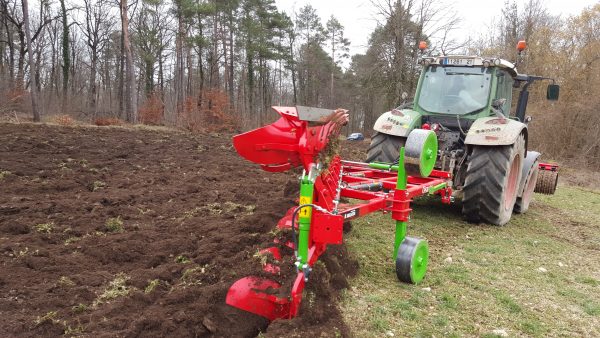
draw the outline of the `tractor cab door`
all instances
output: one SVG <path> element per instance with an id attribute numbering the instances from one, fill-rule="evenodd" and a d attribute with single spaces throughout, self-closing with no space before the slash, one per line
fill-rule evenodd
<path id="1" fill-rule="evenodd" d="M 496 73 L 497 79 L 497 83 L 495 96 L 492 98 L 492 102 L 498 99 L 507 99 L 501 107 L 502 111 L 507 117 L 510 115 L 511 107 L 513 86 L 514 80 L 507 71 L 498 68 Z"/>

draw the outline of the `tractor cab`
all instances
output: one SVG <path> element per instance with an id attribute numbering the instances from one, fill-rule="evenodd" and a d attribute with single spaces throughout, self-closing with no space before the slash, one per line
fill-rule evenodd
<path id="1" fill-rule="evenodd" d="M 418 85 L 413 109 L 422 115 L 449 115 L 471 120 L 500 113 L 508 117 L 512 99 L 513 78 L 517 76 L 516 68 L 513 64 L 505 60 L 468 56 L 444 56 L 440 57 L 425 57 L 420 59 L 419 63 L 424 67 Z"/>

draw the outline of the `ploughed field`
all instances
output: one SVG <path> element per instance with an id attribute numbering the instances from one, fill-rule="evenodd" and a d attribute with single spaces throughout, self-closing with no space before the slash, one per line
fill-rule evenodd
<path id="1" fill-rule="evenodd" d="M 340 290 L 348 286 L 347 277 L 356 271 L 357 263 L 350 259 L 344 247 L 332 247 L 315 268 L 314 279 L 306 288 L 300 318 L 269 323 L 264 319 L 225 305 L 226 291 L 236 279 L 261 272 L 262 260 L 257 253 L 273 241 L 275 224 L 295 202 L 298 172 L 279 174 L 267 173 L 239 157 L 231 145 L 231 135 L 204 134 L 198 135 L 163 130 L 132 128 L 67 127 L 27 124 L 0 124 L 0 318 L 0 336 L 38 337 L 68 335 L 144 337 L 153 336 L 193 337 L 213 336 L 300 335 L 349 336 L 349 332 L 340 315 L 336 301 Z M 347 158 L 360 158 L 365 144 L 359 143 L 346 150 Z M 283 284 L 295 277 L 293 271 L 278 277 Z"/>

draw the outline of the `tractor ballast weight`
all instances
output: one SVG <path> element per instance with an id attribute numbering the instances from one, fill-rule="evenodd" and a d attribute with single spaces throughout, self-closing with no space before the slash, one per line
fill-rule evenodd
<path id="1" fill-rule="evenodd" d="M 409 136 L 405 146 L 399 150 L 400 157 L 398 163 L 367 163 L 344 161 L 336 154 L 329 163 L 319 163 L 318 154 L 325 149 L 330 139 L 338 137 L 341 124 L 324 117 L 334 111 L 303 107 L 272 107 L 282 117 L 273 124 L 234 136 L 233 145 L 241 156 L 260 165 L 265 171 L 284 171 L 301 165 L 304 169 L 300 182 L 299 205 L 290 209 L 276 226 L 281 229 L 292 229 L 293 240 L 282 244 L 294 250 L 294 257 L 286 260 L 278 246 L 283 243 L 278 239 L 274 240 L 274 245 L 259 252 L 265 255 L 271 255 L 278 264 L 292 264 L 296 267 L 297 275 L 290 290 L 282 290 L 283 286 L 272 278 L 256 276 L 245 277 L 235 282 L 227 292 L 226 303 L 237 308 L 262 316 L 270 320 L 295 317 L 299 312 L 303 289 L 308 281 L 313 265 L 326 250 L 329 244 L 340 244 L 343 240 L 343 222 L 377 211 L 388 212 L 396 222 L 396 230 L 392 248 L 397 277 L 403 282 L 418 283 L 423 279 L 426 272 L 429 252 L 426 241 L 406 236 L 411 209 L 409 204 L 413 198 L 424 195 L 439 195 L 443 203 L 451 203 L 452 190 L 448 184 L 452 178 L 448 172 L 434 170 L 437 151 L 437 139 L 433 131 L 416 128 Z M 265 263 L 262 274 L 275 275 L 281 270 L 280 265 Z M 362 202 L 351 204 L 341 203 L 341 198 L 350 198 Z M 317 125 L 299 117 L 311 116 L 310 121 L 330 121 Z"/>

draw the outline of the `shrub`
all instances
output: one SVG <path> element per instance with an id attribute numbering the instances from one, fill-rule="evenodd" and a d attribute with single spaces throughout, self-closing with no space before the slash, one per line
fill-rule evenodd
<path id="1" fill-rule="evenodd" d="M 73 126 L 75 123 L 75 121 L 71 116 L 67 115 L 55 115 L 50 118 L 50 122 L 53 123 L 63 126 Z"/>
<path id="2" fill-rule="evenodd" d="M 143 124 L 152 125 L 161 125 L 163 120 L 164 112 L 164 103 L 160 100 L 160 95 L 154 92 L 149 96 L 144 104 L 139 108 L 138 113 L 139 122 Z"/>
<path id="3" fill-rule="evenodd" d="M 95 125 L 100 126 L 119 126 L 124 125 L 124 122 L 121 120 L 117 118 L 97 118 L 94 122 Z"/>

